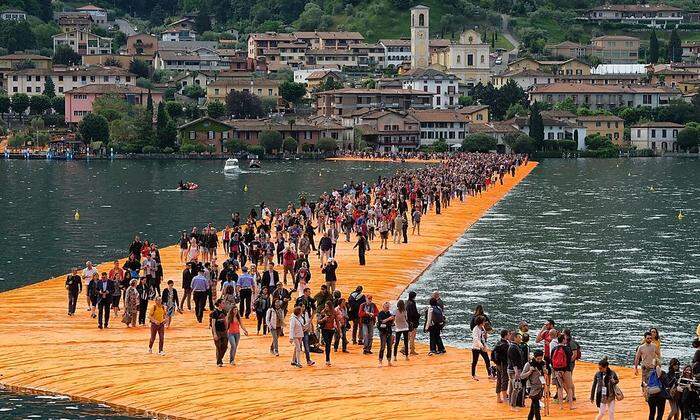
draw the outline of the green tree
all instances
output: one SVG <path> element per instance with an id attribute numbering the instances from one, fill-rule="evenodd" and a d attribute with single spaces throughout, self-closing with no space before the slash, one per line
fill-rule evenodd
<path id="1" fill-rule="evenodd" d="M 215 119 L 219 119 L 225 115 L 227 110 L 225 104 L 217 100 L 207 103 L 207 112 L 208 116 Z"/>
<path id="2" fill-rule="evenodd" d="M 527 115 L 527 111 L 524 106 L 520 103 L 512 103 L 508 108 L 505 115 L 505 119 L 510 119 L 519 116 L 525 116 Z"/>
<path id="3" fill-rule="evenodd" d="M 4 94 L 0 94 L 0 116 L 9 112 L 11 107 L 11 102 L 10 97 Z"/>
<path id="4" fill-rule="evenodd" d="M 51 108 L 58 114 L 64 114 L 65 110 L 65 98 L 62 96 L 54 96 L 51 100 Z"/>
<path id="5" fill-rule="evenodd" d="M 534 140 L 529 136 L 523 133 L 517 135 L 513 135 L 506 137 L 505 142 L 511 149 L 514 153 L 529 154 L 533 153 L 536 149 L 536 145 Z"/>
<path id="6" fill-rule="evenodd" d="M 238 139 L 233 138 L 228 140 L 224 143 L 227 152 L 232 153 L 236 153 L 245 150 L 245 145 Z"/>
<path id="7" fill-rule="evenodd" d="M 148 90 L 147 101 L 146 109 L 152 117 L 153 114 L 154 106 L 154 105 L 151 91 L 150 89 Z"/>
<path id="8" fill-rule="evenodd" d="M 678 132 L 677 141 L 678 147 L 683 150 L 692 150 L 698 147 L 700 139 L 700 129 L 695 125 L 690 125 L 683 129 Z"/>
<path id="9" fill-rule="evenodd" d="M 185 112 L 183 111 L 184 105 L 183 103 L 174 101 L 167 101 L 165 107 L 166 105 L 166 110 L 170 116 L 171 118 L 176 119 L 180 118 L 183 114 Z"/>
<path id="10" fill-rule="evenodd" d="M 242 92 L 231 90 L 226 97 L 226 104 L 229 115 L 236 119 L 249 119 L 263 117 L 265 114 L 261 100 L 256 96 L 248 92 Z"/>
<path id="11" fill-rule="evenodd" d="M 206 97 L 206 93 L 202 87 L 198 85 L 188 85 L 183 88 L 182 93 L 184 95 L 192 99 L 196 100 L 200 98 Z"/>
<path id="12" fill-rule="evenodd" d="M 606 149 L 613 146 L 611 140 L 607 137 L 597 133 L 590 135 L 586 136 L 585 142 L 587 149 L 592 150 Z"/>
<path id="13" fill-rule="evenodd" d="M 283 139 L 282 135 L 279 131 L 271 130 L 265 130 L 260 133 L 260 145 L 264 148 L 267 153 L 272 153 L 275 151 L 280 151 L 283 145 Z"/>
<path id="14" fill-rule="evenodd" d="M 93 103 L 93 113 L 104 117 L 110 122 L 127 117 L 127 116 L 130 111 L 130 106 L 124 99 L 116 95 L 110 95 L 104 95 L 96 99 Z"/>
<path id="15" fill-rule="evenodd" d="M 53 59 L 53 63 L 56 65 L 60 65 L 71 66 L 79 64 L 82 62 L 81 56 L 73 50 L 70 46 L 66 45 L 58 45 L 55 49 Z"/>
<path id="16" fill-rule="evenodd" d="M 659 42 L 655 30 L 653 30 L 650 36 L 649 47 L 649 52 L 648 59 L 650 63 L 655 64 L 658 62 L 659 56 Z"/>
<path id="17" fill-rule="evenodd" d="M 325 152 L 330 152 L 334 151 L 338 149 L 337 141 L 333 139 L 328 137 L 324 137 L 320 139 L 319 139 L 316 146 L 320 151 Z"/>
<path id="18" fill-rule="evenodd" d="M 320 6 L 312 2 L 307 2 L 304 8 L 304 11 L 300 14 L 296 24 L 297 29 L 304 31 L 312 31 L 319 28 L 319 24 L 321 21 L 324 14 Z"/>
<path id="19" fill-rule="evenodd" d="M 134 59 L 130 62 L 129 71 L 134 74 L 138 77 L 148 78 L 150 74 L 150 68 L 148 64 L 144 61 L 139 59 Z"/>
<path id="20" fill-rule="evenodd" d="M 296 153 L 296 152 L 298 148 L 298 143 L 295 139 L 291 137 L 286 137 L 288 138 L 284 139 L 283 145 L 283 149 L 288 152 L 292 153 Z"/>
<path id="21" fill-rule="evenodd" d="M 306 87 L 301 83 L 297 83 L 289 81 L 286 81 L 280 84 L 279 89 L 280 94 L 285 101 L 292 103 L 297 103 L 307 94 Z"/>
<path id="22" fill-rule="evenodd" d="M 543 143 L 544 139 L 544 126 L 538 103 L 534 102 L 531 107 L 531 112 L 529 120 L 529 134 L 535 141 L 538 145 Z"/>
<path id="23" fill-rule="evenodd" d="M 50 109 L 51 109 L 51 100 L 48 96 L 44 95 L 35 95 L 30 97 L 30 109 L 31 113 L 37 114 L 41 114 Z"/>
<path id="24" fill-rule="evenodd" d="M 35 49 L 37 46 L 37 42 L 29 22 L 25 21 L 0 20 L 0 46 L 5 47 L 10 54 L 18 51 Z"/>
<path id="25" fill-rule="evenodd" d="M 79 124 L 79 131 L 85 143 L 89 143 L 95 141 L 102 141 L 106 142 L 109 138 L 109 124 L 106 118 L 92 113 L 85 115 Z"/>
<path id="26" fill-rule="evenodd" d="M 432 146 L 433 151 L 439 153 L 443 153 L 449 151 L 449 146 L 444 138 L 440 138 L 433 143 Z"/>
<path id="27" fill-rule="evenodd" d="M 668 48 L 668 60 L 670 63 L 674 62 L 678 62 L 682 61 L 682 47 L 680 38 L 675 28 L 674 28 L 671 33 Z"/>
<path id="28" fill-rule="evenodd" d="M 194 28 L 197 33 L 202 34 L 207 31 L 211 31 L 211 20 L 206 7 L 205 8 L 203 3 L 195 19 Z"/>
<path id="29" fill-rule="evenodd" d="M 458 102 L 460 106 L 471 106 L 475 104 L 475 103 L 474 99 L 470 96 L 461 95 L 458 99 Z"/>
<path id="30" fill-rule="evenodd" d="M 11 105 L 12 111 L 20 115 L 20 122 L 23 114 L 30 107 L 30 100 L 29 96 L 23 93 L 17 93 L 12 96 L 11 101 Z"/>
<path id="31" fill-rule="evenodd" d="M 55 86 L 51 77 L 47 75 L 45 83 L 43 94 L 49 98 L 51 98 L 55 97 Z"/>
<path id="32" fill-rule="evenodd" d="M 577 107 L 572 98 L 568 97 L 563 100 L 564 101 L 559 102 L 554 105 L 554 109 L 562 111 L 566 111 L 571 113 L 575 115 L 577 111 Z"/>
<path id="33" fill-rule="evenodd" d="M 155 133 L 153 127 L 153 113 L 143 108 L 136 108 L 133 110 L 134 116 L 134 124 L 138 140 L 138 144 L 142 147 L 149 144 L 152 145 L 155 143 Z"/>
<path id="34" fill-rule="evenodd" d="M 474 133 L 466 136 L 462 143 L 461 147 L 462 151 L 467 152 L 488 152 L 496 149 L 497 144 L 496 140 L 492 137 L 482 133 Z"/>
<path id="35" fill-rule="evenodd" d="M 317 91 L 320 92 L 339 89 L 343 88 L 343 84 L 339 81 L 338 82 L 335 78 L 329 77 L 328 77 L 318 86 Z"/>
<path id="36" fill-rule="evenodd" d="M 177 128 L 165 109 L 165 105 L 162 101 L 158 104 L 156 124 L 156 144 L 159 148 L 172 147 L 175 145 L 177 134 Z"/>

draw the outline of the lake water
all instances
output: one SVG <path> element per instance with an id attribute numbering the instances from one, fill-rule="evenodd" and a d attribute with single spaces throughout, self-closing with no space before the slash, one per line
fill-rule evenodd
<path id="1" fill-rule="evenodd" d="M 447 309 L 446 341 L 453 346 L 469 346 L 472 339 L 467 327 L 473 306 L 483 303 L 495 328 L 513 327 L 523 318 L 536 330 L 547 317 L 573 329 L 583 347 L 583 359 L 596 360 L 605 354 L 618 363 L 629 364 L 642 331 L 654 325 L 661 330 L 664 359 L 679 357 L 686 362 L 691 355 L 689 344 L 700 312 L 697 298 L 700 285 L 700 183 L 700 161 L 685 159 L 583 160 L 546 160 L 472 228 L 412 286 L 423 299 L 432 290 L 441 290 Z M 231 177 L 222 175 L 223 162 L 195 161 L 104 161 L 78 162 L 0 161 L 0 248 L 3 252 L 0 268 L 0 292 L 66 272 L 73 265 L 83 265 L 86 257 L 99 263 L 124 254 L 135 233 L 164 246 L 175 242 L 179 231 L 211 222 L 220 227 L 228 221 L 232 210 L 246 214 L 249 208 L 272 198 L 274 206 L 283 206 L 302 192 L 315 195 L 349 179 L 370 181 L 395 171 L 399 164 L 300 161 L 290 162 L 263 162 L 264 169 Z M 63 400 L 18 395 L 2 391 L 0 395 L 0 419 L 39 416 L 43 418 L 129 418 L 99 406 Z M 201 184 L 199 191 L 180 192 L 174 189 L 181 178 Z M 76 208 L 81 219 L 73 218 Z"/>
<path id="2" fill-rule="evenodd" d="M 449 320 L 445 333 L 448 343 L 460 346 L 471 346 L 469 323 L 474 306 L 482 303 L 497 331 L 506 328 L 514 329 L 521 320 L 529 321 L 533 339 L 546 319 L 553 318 L 559 328 L 571 327 L 583 347 L 583 359 L 594 361 L 605 355 L 619 364 L 632 364 L 634 353 L 644 331 L 653 326 L 659 329 L 662 339 L 662 355 L 665 363 L 673 356 L 688 364 L 692 358 L 690 343 L 700 318 L 699 290 L 700 284 L 700 161 L 696 159 L 657 158 L 625 160 L 545 160 L 528 177 L 476 224 L 410 288 L 423 297 L 433 290 L 441 290 Z M 679 211 L 685 216 L 679 220 Z"/>

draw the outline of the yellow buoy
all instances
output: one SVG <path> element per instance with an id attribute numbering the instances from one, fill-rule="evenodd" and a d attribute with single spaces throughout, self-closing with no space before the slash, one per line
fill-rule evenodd
<path id="1" fill-rule="evenodd" d="M 678 220 L 682 220 L 685 217 L 683 213 L 681 212 L 683 211 L 679 211 L 677 217 Z"/>
<path id="2" fill-rule="evenodd" d="M 246 185 L 248 184 L 244 185 L 244 190 L 243 188 L 244 192 L 246 192 L 248 191 L 248 186 Z"/>
<path id="3" fill-rule="evenodd" d="M 80 214 L 78 210 L 76 209 L 75 213 L 74 214 L 74 218 L 76 221 L 80 220 Z"/>
<path id="4" fill-rule="evenodd" d="M 654 187 L 652 186 L 650 186 L 650 191 L 654 191 Z"/>

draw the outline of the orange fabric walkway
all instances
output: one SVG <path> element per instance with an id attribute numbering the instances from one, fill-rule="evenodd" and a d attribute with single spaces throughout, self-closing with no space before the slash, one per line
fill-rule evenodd
<path id="1" fill-rule="evenodd" d="M 43 282 L 0 294 L 0 382 L 11 388 L 56 393 L 164 417 L 221 419 L 228 418 L 372 418 L 387 417 L 500 419 L 526 416 L 526 412 L 514 413 L 495 401 L 494 383 L 484 379 L 474 383 L 469 376 L 470 350 L 448 348 L 447 355 L 428 357 L 425 344 L 418 347 L 420 355 L 391 367 L 377 368 L 377 354 L 364 356 L 358 347 L 350 345 L 351 354 L 333 353 L 333 367 L 324 367 L 322 355 L 315 355 L 317 366 L 298 369 L 290 367 L 291 347 L 286 337 L 280 339 L 280 358 L 269 355 L 270 336 L 242 336 L 235 366 L 215 367 L 214 347 L 209 330 L 195 321 L 192 311 L 175 317 L 172 329 L 166 330 L 165 357 L 146 353 L 149 333 L 147 328 L 126 329 L 117 319 L 108 330 L 99 330 L 85 309 L 85 298 L 81 294 L 76 317 L 66 317 L 66 293 L 63 286 L 65 276 L 60 276 Z M 356 255 L 344 241 L 338 246 L 339 286 L 345 295 L 358 284 L 363 284 L 366 291 L 373 294 L 377 303 L 395 298 L 441 253 L 535 167 L 535 162 L 518 171 L 516 178 L 506 177 L 505 185 L 492 188 L 480 198 L 454 204 L 438 216 L 430 214 L 422 221 L 423 233 L 419 240 L 409 236 L 409 244 L 392 245 L 390 250 L 378 250 L 376 246 L 367 254 L 368 266 L 359 267 Z M 551 417 L 592 419 L 595 408 L 587 400 L 595 365 L 580 362 L 575 372 L 579 408 L 575 411 L 551 409 Z M 618 404 L 618 417 L 627 419 L 642 418 L 645 405 L 639 394 L 638 381 L 628 368 L 617 368 L 627 398 Z M 176 245 L 160 250 L 167 280 L 172 279 L 180 286 L 182 269 Z M 317 264 L 314 268 L 312 287 L 317 290 L 321 278 Z M 254 333 L 253 319 L 244 324 Z"/>

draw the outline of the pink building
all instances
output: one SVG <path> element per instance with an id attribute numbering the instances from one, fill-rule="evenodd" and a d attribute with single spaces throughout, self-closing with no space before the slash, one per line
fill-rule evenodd
<path id="1" fill-rule="evenodd" d="M 113 95 L 121 97 L 129 104 L 146 106 L 149 93 L 148 89 L 130 85 L 116 85 L 94 84 L 79 87 L 65 92 L 65 119 L 66 123 L 79 123 L 83 117 L 92 111 L 94 101 L 98 98 L 104 95 Z M 154 108 L 163 100 L 163 92 L 159 91 L 151 90 L 151 95 Z"/>

